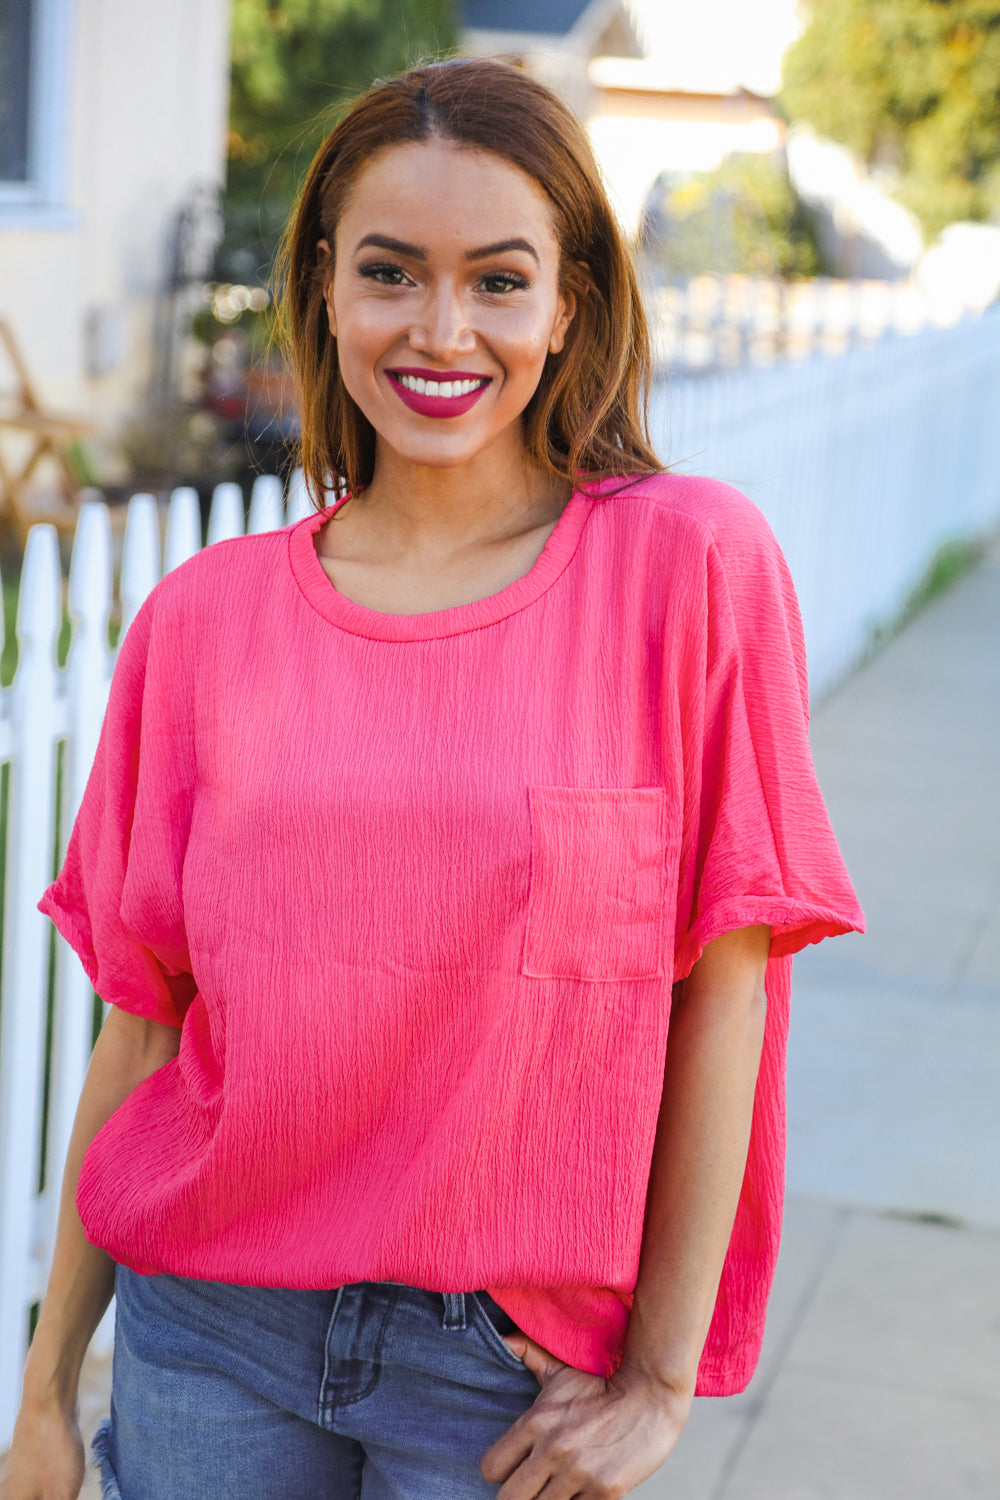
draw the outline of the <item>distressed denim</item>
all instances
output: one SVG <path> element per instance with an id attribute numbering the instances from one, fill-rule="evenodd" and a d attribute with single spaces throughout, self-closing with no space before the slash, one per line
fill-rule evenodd
<path id="1" fill-rule="evenodd" d="M 254 1288 L 161 1275 L 146 1277 L 119 1266 L 116 1279 L 117 1311 L 111 1415 L 94 1440 L 105 1500 L 406 1500 L 483 1500 L 497 1493 L 478 1471 L 482 1455 L 534 1401 L 539 1384 L 500 1336 L 516 1326 L 484 1292 L 442 1294 L 385 1282 L 358 1283 L 325 1292 Z"/>

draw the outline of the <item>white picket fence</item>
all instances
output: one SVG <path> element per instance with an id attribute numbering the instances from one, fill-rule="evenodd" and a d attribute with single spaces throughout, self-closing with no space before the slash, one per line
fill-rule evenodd
<path id="1" fill-rule="evenodd" d="M 676 371 L 706 371 L 835 353 L 897 333 L 916 335 L 931 327 L 952 327 L 963 318 L 984 310 L 973 287 L 954 283 L 931 292 L 912 280 L 905 282 L 815 277 L 792 281 L 738 274 L 724 275 L 706 274 L 674 278 L 654 290 L 648 302 L 657 359 Z"/>
<path id="2" fill-rule="evenodd" d="M 994 313 L 959 327 L 792 366 L 742 371 L 658 388 L 653 411 L 658 450 L 676 466 L 729 479 L 761 504 L 786 552 L 801 597 L 814 689 L 828 688 L 865 649 L 874 625 L 892 618 L 937 547 L 948 538 L 986 533 L 1000 521 L 1000 316 Z M 18 1398 L 30 1309 L 40 1296 L 50 1255 L 62 1164 L 91 1043 L 94 999 L 76 957 L 57 939 L 49 1020 L 51 927 L 35 908 L 60 856 L 92 761 L 113 663 L 106 639 L 113 584 L 111 527 L 106 507 L 94 501 L 81 509 L 67 589 L 73 639 L 65 669 L 54 662 L 63 598 L 56 535 L 49 525 L 31 530 L 23 568 L 17 623 L 20 653 L 15 679 L 0 700 L 0 760 L 10 765 L 0 1041 L 0 1449 L 7 1443 Z M 159 576 L 196 551 L 201 541 L 197 496 L 192 490 L 177 490 L 163 519 L 150 495 L 130 501 L 117 590 L 125 628 Z M 254 484 L 248 529 L 265 531 L 308 512 L 302 481 L 293 481 L 286 505 L 279 480 L 267 477 Z M 237 485 L 218 486 L 207 531 L 210 543 L 244 531 L 243 502 Z M 48 1098 L 45 1179 L 39 1192 L 43 1107 Z M 62 744 L 60 828 L 55 830 L 57 747 Z M 46 1034 L 50 1024 L 52 1042 L 46 1079 Z"/>
<path id="3" fill-rule="evenodd" d="M 114 656 L 107 644 L 112 601 L 112 536 L 108 508 L 96 500 L 82 506 L 74 540 L 67 599 L 73 637 L 65 669 L 56 667 L 56 645 L 61 625 L 63 590 L 56 532 L 49 524 L 32 527 L 25 552 L 17 612 L 18 664 L 12 687 L 3 690 L 0 708 L 0 759 L 9 765 L 3 964 L 0 997 L 0 1450 L 8 1443 L 18 1402 L 31 1306 L 40 1299 L 50 1259 L 62 1167 L 92 1040 L 94 994 L 81 965 L 60 938 L 55 941 L 54 975 L 50 975 L 50 924 L 35 908 L 55 869 L 57 748 L 62 742 L 60 858 L 92 763 L 110 682 Z M 152 495 L 137 495 L 130 501 L 121 559 L 118 591 L 123 633 L 157 579 L 201 548 L 201 519 L 196 491 L 184 487 L 172 495 L 161 554 L 161 519 Z M 305 515 L 311 507 L 300 479 L 292 482 L 287 505 L 280 480 L 267 475 L 253 485 L 249 530 L 263 532 Z M 233 483 L 215 490 L 208 528 L 209 543 L 244 533 L 243 492 Z M 47 1131 L 44 1181 L 39 1192 L 43 1114 L 47 1084 Z M 51 982 L 51 1051 L 47 1079 L 45 1065 Z M 111 1326 L 106 1319 L 98 1339 L 107 1345 Z"/>
<path id="4" fill-rule="evenodd" d="M 675 469 L 723 478 L 752 497 L 767 517 L 787 558 L 801 601 L 813 698 L 827 692 L 865 653 L 878 629 L 897 616 L 937 549 L 951 540 L 984 536 L 1000 524 L 1000 308 L 950 328 L 891 338 L 838 355 L 758 369 L 748 368 L 658 385 L 651 412 L 656 451 Z"/>

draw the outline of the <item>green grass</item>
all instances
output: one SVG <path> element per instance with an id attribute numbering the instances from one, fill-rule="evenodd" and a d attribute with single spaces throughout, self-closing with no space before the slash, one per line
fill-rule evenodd
<path id="1" fill-rule="evenodd" d="M 4 647 L 0 663 L 0 686 L 9 686 L 13 679 L 18 655 L 15 629 L 18 588 L 17 583 L 4 579 L 3 586 L 4 632 Z"/>
<path id="2" fill-rule="evenodd" d="M 4 632 L 4 647 L 0 662 L 0 686 L 9 687 L 15 675 L 18 657 L 18 645 L 16 635 L 16 619 L 19 585 L 19 579 L 4 578 L 3 586 Z M 60 667 L 65 666 L 71 641 L 71 625 L 64 601 L 60 631 L 57 642 L 57 660 Z M 112 649 L 116 648 L 120 632 L 120 619 L 112 618 L 109 624 L 108 643 Z"/>
<path id="3" fill-rule="evenodd" d="M 4 647 L 0 662 L 0 686 L 9 687 L 14 679 L 18 660 L 16 625 L 19 579 L 8 576 L 3 582 Z M 47 1136 L 54 1002 L 55 928 L 50 933 L 47 997 L 44 1092 L 40 1162 L 40 1188 L 47 1170 Z M 8 816 L 10 788 L 10 764 L 5 762 L 0 768 L 0 914 L 4 912 L 7 863 Z M 65 749 L 64 741 L 57 745 L 55 774 L 56 804 L 54 813 L 51 875 L 56 873 L 59 850 L 62 844 L 62 766 Z M 64 605 L 57 647 L 57 660 L 60 668 L 66 665 L 71 639 L 71 624 Z M 113 649 L 120 633 L 120 621 L 113 621 L 109 628 L 109 644 Z M 100 1028 L 101 1003 L 94 998 L 94 1038 Z M 3 924 L 0 920 L 0 967 L 3 959 Z M 0 1008 L 4 1000 L 0 994 Z"/>
<path id="4" fill-rule="evenodd" d="M 966 576 L 985 556 L 987 545 L 982 539 L 955 539 L 944 544 L 933 557 L 923 577 L 906 602 L 904 613 L 908 619 L 932 602 Z"/>
<path id="5" fill-rule="evenodd" d="M 922 577 L 915 586 L 894 618 L 873 628 L 866 658 L 873 654 L 911 623 L 914 618 L 968 575 L 985 557 L 990 543 L 984 538 L 957 538 L 944 543 L 932 557 Z"/>

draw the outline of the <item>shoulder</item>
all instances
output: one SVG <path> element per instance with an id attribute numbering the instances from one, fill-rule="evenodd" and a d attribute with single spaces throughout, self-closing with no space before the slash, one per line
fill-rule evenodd
<path id="1" fill-rule="evenodd" d="M 802 653 L 801 624 L 797 598 L 787 563 L 764 515 L 750 499 L 728 483 L 707 477 L 657 474 L 613 488 L 606 481 L 598 504 L 615 536 L 614 546 L 619 554 L 634 549 L 645 551 L 647 576 L 659 581 L 654 593 L 670 607 L 700 608 L 705 624 L 733 635 L 751 652 L 780 634 L 785 648 L 798 660 Z"/>
<path id="2" fill-rule="evenodd" d="M 129 626 L 117 653 L 115 675 L 121 685 L 131 681 L 134 691 L 142 693 L 172 685 L 179 693 L 198 664 L 204 664 L 211 655 L 238 649 L 254 632 L 282 633 L 282 623 L 288 613 L 288 590 L 281 587 L 282 579 L 291 577 L 287 562 L 289 527 L 279 531 L 235 538 L 209 544 L 164 575 L 150 591 Z"/>
<path id="3" fill-rule="evenodd" d="M 751 500 L 731 485 L 705 477 L 658 475 L 637 485 L 632 492 L 685 526 L 698 528 L 704 549 L 706 623 L 719 650 L 726 641 L 741 663 L 745 695 L 752 701 L 797 701 L 808 718 L 808 689 L 805 649 L 799 605 L 788 565 L 764 515 Z"/>
<path id="4" fill-rule="evenodd" d="M 274 587 L 287 565 L 288 538 L 291 526 L 272 532 L 236 537 L 205 546 L 163 576 L 150 592 L 135 623 L 144 615 L 153 630 L 180 628 L 185 621 L 204 622 L 209 618 L 231 617 L 238 620 L 264 598 L 273 596 Z"/>
<path id="5" fill-rule="evenodd" d="M 700 534 L 707 541 L 727 551 L 732 545 L 774 543 L 773 535 L 763 513 L 747 496 L 730 484 L 713 478 L 663 472 L 634 480 L 602 482 L 601 500 L 612 509 L 629 510 L 636 516 L 646 515 L 651 523 Z"/>
<path id="6" fill-rule="evenodd" d="M 764 515 L 749 498 L 733 486 L 711 477 L 661 473 L 633 480 L 601 481 L 595 508 L 618 546 L 647 550 L 651 559 L 667 561 L 704 575 L 719 571 L 726 579 L 761 573 L 780 574 L 787 572 L 781 551 Z"/>
<path id="7" fill-rule="evenodd" d="M 220 589 L 227 590 L 239 588 L 241 582 L 255 577 L 263 571 L 271 572 L 279 566 L 287 554 L 289 533 L 293 528 L 287 527 L 280 530 L 252 535 L 246 535 L 212 543 L 202 548 L 165 575 L 154 591 L 162 601 L 178 606 L 193 602 Z"/>

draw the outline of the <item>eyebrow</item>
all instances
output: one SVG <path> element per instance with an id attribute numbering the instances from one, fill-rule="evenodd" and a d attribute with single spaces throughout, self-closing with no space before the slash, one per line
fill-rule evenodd
<path id="1" fill-rule="evenodd" d="M 378 248 L 421 261 L 427 260 L 428 254 L 426 248 L 380 234 L 368 234 L 358 242 L 356 253 L 366 247 Z M 466 261 L 473 262 L 512 251 L 521 251 L 531 256 L 540 265 L 539 257 L 534 247 L 526 239 L 514 237 L 470 250 L 464 257 Z"/>

